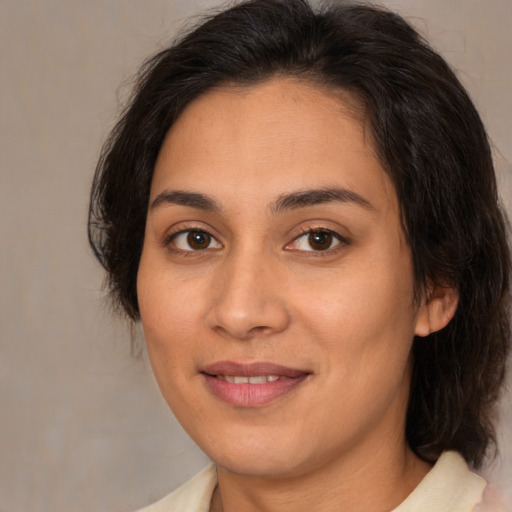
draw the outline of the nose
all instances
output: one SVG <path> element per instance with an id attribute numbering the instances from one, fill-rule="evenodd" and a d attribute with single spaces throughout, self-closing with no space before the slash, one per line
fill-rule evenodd
<path id="1" fill-rule="evenodd" d="M 289 314 L 282 285 L 265 258 L 240 254 L 225 261 L 214 284 L 213 299 L 210 307 L 207 312 L 206 319 L 208 327 L 223 335 L 240 340 L 247 340 L 257 337 L 269 336 L 284 331 L 289 324 Z"/>

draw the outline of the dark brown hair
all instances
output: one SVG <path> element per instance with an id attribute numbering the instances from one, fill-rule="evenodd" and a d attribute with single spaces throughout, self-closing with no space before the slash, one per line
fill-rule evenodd
<path id="1" fill-rule="evenodd" d="M 490 443 L 494 441 L 492 414 L 503 381 L 510 338 L 508 314 L 510 261 L 505 218 L 499 206 L 491 152 L 483 124 L 468 95 L 445 61 L 399 16 L 384 9 L 343 2 L 314 11 L 306 0 L 255 0 L 243 2 L 210 17 L 144 64 L 132 99 L 103 149 L 92 187 L 89 220 L 89 237 L 94 253 L 105 268 L 112 297 L 131 319 L 138 319 L 136 279 L 143 241 L 147 206 L 154 165 L 167 131 L 190 102 L 214 87 L 227 84 L 254 85 L 277 75 L 307 79 L 335 91 L 346 91 L 359 101 L 383 166 L 393 182 L 401 207 L 404 230 L 412 251 L 417 289 L 422 293 L 430 283 L 456 287 L 460 297 L 457 312 L 447 327 L 425 339 L 414 340 L 414 362 L 406 430 L 409 445 L 423 460 L 434 461 L 446 448 L 460 451 L 469 463 L 479 466 Z"/>

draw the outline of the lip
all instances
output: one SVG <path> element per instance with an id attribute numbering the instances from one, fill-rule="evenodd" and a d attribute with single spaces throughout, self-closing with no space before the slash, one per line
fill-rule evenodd
<path id="1" fill-rule="evenodd" d="M 229 404 L 237 407 L 252 408 L 261 407 L 289 393 L 300 385 L 312 373 L 306 370 L 292 368 L 268 362 L 240 363 L 228 361 L 221 361 L 206 366 L 200 369 L 209 390 L 219 399 Z M 221 377 L 228 376 L 238 376 L 245 377 L 266 375 L 276 376 L 280 379 L 256 384 L 245 383 L 237 384 L 227 381 Z"/>

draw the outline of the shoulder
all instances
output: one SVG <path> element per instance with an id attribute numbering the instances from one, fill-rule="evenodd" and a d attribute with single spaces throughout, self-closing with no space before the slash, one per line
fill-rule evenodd
<path id="1" fill-rule="evenodd" d="M 477 503 L 481 501 L 483 492 L 487 484 L 485 480 L 469 470 L 465 460 L 456 452 L 450 451 L 442 454 L 434 466 L 417 487 L 400 506 L 392 512 L 432 512 L 436 511 L 451 512 L 471 512 Z"/>
<path id="2" fill-rule="evenodd" d="M 170 494 L 153 504 L 138 511 L 139 512 L 208 512 L 212 495 L 217 483 L 216 467 L 212 464 L 196 475 L 190 480 Z"/>

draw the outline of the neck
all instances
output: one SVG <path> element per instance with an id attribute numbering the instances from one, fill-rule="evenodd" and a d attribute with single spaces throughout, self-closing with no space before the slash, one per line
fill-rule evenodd
<path id="1" fill-rule="evenodd" d="M 210 512 L 282 512 L 292 510 L 296 512 L 310 512 L 311 510 L 355 512 L 378 512 L 391 510 L 400 504 L 414 489 L 430 469 L 430 465 L 420 460 L 409 448 L 391 450 L 391 458 L 389 447 L 381 446 L 366 454 L 360 453 L 334 461 L 329 467 L 316 468 L 303 474 L 299 473 L 281 478 L 271 478 L 248 476 L 233 473 L 218 466 L 218 475 L 219 483 L 213 496 Z"/>

